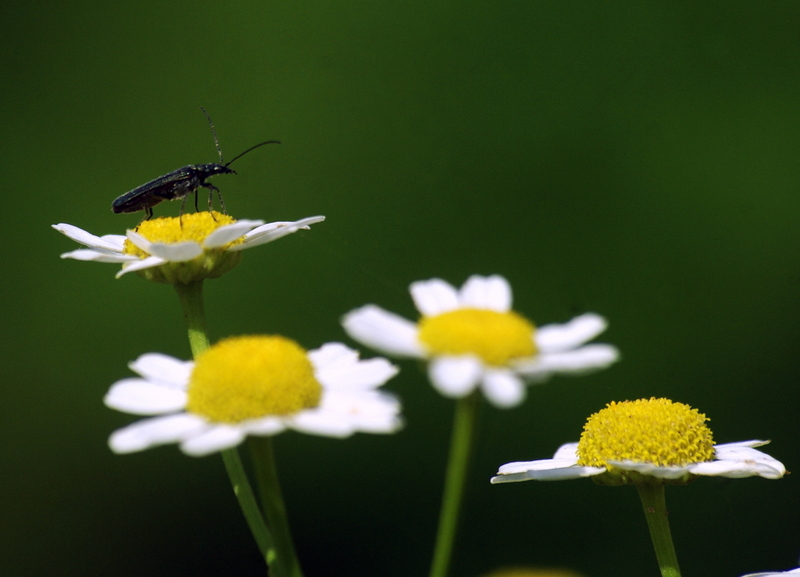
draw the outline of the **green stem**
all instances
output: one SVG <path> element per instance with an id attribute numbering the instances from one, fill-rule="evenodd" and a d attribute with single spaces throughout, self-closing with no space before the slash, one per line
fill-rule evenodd
<path id="1" fill-rule="evenodd" d="M 264 521 L 236 448 L 222 450 L 222 457 L 234 491 L 248 525 L 260 551 L 272 573 L 277 577 L 284 577 L 275 570 L 275 549 L 272 536 Z M 188 336 L 192 353 L 195 358 L 209 347 L 209 341 L 206 329 L 203 296 L 203 285 L 202 281 L 189 284 L 174 284 L 180 302 L 188 332 Z"/>
<path id="2" fill-rule="evenodd" d="M 280 573 L 275 569 L 275 548 L 273 544 L 273 539 L 268 528 L 267 528 L 248 480 L 238 452 L 235 448 L 223 450 L 221 454 L 234 492 L 239 503 L 246 521 L 256 542 L 258 548 L 270 569 L 270 573 L 275 577 L 279 577 Z"/>
<path id="3" fill-rule="evenodd" d="M 479 390 L 474 392 L 456 402 L 449 457 L 447 468 L 435 548 L 429 577 L 446 577 L 449 569 L 457 528 L 459 513 L 465 487 L 466 475 L 475 429 L 475 422 L 480 399 Z"/>
<path id="4" fill-rule="evenodd" d="M 297 555 L 294 547 L 276 467 L 272 438 L 268 436 L 262 436 L 248 438 L 254 468 L 258 484 L 260 500 L 269 525 L 272 530 L 280 573 L 276 570 L 275 577 L 299 577 L 303 576 Z"/>
<path id="5" fill-rule="evenodd" d="M 652 484 L 636 483 L 636 487 L 640 497 L 656 554 L 662 577 L 680 577 L 680 572 L 668 522 L 668 513 L 666 508 L 664 484 Z"/>
<path id="6" fill-rule="evenodd" d="M 207 334 L 205 319 L 203 292 L 203 282 L 199 281 L 191 284 L 183 284 L 177 283 L 173 285 L 178 295 L 187 328 L 190 345 L 192 353 L 195 358 L 209 347 L 210 343 Z"/>

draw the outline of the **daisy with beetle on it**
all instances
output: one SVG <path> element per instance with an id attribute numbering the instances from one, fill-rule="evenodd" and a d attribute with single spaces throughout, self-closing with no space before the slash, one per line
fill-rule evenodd
<path id="1" fill-rule="evenodd" d="M 585 344 L 605 330 L 607 323 L 600 315 L 586 313 L 562 325 L 554 324 L 536 328 L 533 323 L 511 309 L 512 297 L 510 285 L 504 277 L 497 275 L 485 277 L 476 275 L 470 277 L 459 290 L 439 278 L 411 283 L 411 296 L 422 317 L 415 323 L 374 305 L 367 305 L 347 313 L 341 320 L 346 332 L 355 340 L 390 356 L 415 358 L 427 361 L 428 376 L 434 388 L 444 396 L 457 399 L 439 524 L 430 577 L 443 577 L 447 575 L 455 539 L 458 514 L 463 493 L 480 391 L 497 408 L 510 408 L 522 403 L 526 395 L 526 382 L 541 382 L 555 374 L 582 374 L 607 367 L 618 360 L 619 352 L 614 346 L 606 344 Z"/>
<path id="2" fill-rule="evenodd" d="M 197 455 L 220 451 L 235 494 L 259 550 L 272 575 L 302 575 L 288 526 L 269 436 L 288 428 L 323 435 L 343 437 L 358 431 L 388 433 L 399 429 L 399 404 L 393 397 L 375 390 L 397 371 L 385 360 L 358 361 L 358 353 L 342 345 L 330 344 L 309 353 L 287 339 L 272 337 L 271 345 L 225 341 L 209 348 L 203 299 L 203 280 L 223 275 L 241 262 L 241 251 L 282 237 L 324 220 L 323 215 L 290 222 L 238 221 L 220 212 L 204 211 L 177 217 L 146 220 L 125 234 L 98 237 L 69 224 L 53 225 L 56 230 L 87 247 L 60 255 L 64 258 L 123 264 L 116 277 L 132 271 L 149 281 L 172 284 L 179 298 L 195 363 L 187 363 L 162 355 L 143 355 L 132 366 L 143 378 L 116 382 L 106 397 L 107 405 L 121 410 L 155 417 L 114 432 L 109 443 L 116 452 L 131 452 L 166 443 L 178 442 L 185 453 Z M 236 447 L 248 435 L 262 504 L 257 501 Z M 264 362 L 269 348 L 280 351 L 280 359 Z M 225 365 L 224 357 L 238 349 L 238 360 Z M 269 372 L 270 365 L 275 371 L 286 370 L 282 380 Z"/>
<path id="3" fill-rule="evenodd" d="M 603 409 L 589 417 L 583 429 L 579 442 L 562 445 L 552 459 L 504 464 L 490 481 L 495 484 L 533 480 L 548 481 L 589 477 L 598 484 L 612 486 L 634 484 L 640 496 L 663 577 L 679 577 L 680 573 L 669 528 L 664 493 L 664 485 L 685 485 L 700 476 L 723 476 L 733 478 L 758 476 L 769 479 L 779 479 L 787 473 L 782 463 L 755 448 L 770 442 L 755 440 L 715 445 L 705 415 L 687 405 L 662 398 L 650 398 L 609 404 Z"/>
<path id="4" fill-rule="evenodd" d="M 142 221 L 135 229 L 127 231 L 126 235 L 106 235 L 99 237 L 70 224 L 60 223 L 52 227 L 71 239 L 87 247 L 62 254 L 60 258 L 121 264 L 122 268 L 116 275 L 117 279 L 128 272 L 138 271 L 145 278 L 156 282 L 188 284 L 206 278 L 215 278 L 230 270 L 240 262 L 242 250 L 261 245 L 301 230 L 307 230 L 311 224 L 322 222 L 325 216 L 309 217 L 298 221 L 265 223 L 260 220 L 236 220 L 223 213 L 203 211 L 175 217 L 163 217 Z"/>

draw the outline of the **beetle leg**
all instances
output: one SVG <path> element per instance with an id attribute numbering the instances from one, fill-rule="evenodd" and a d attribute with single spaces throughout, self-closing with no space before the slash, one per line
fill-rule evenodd
<path id="1" fill-rule="evenodd" d="M 227 215 L 227 213 L 224 204 L 221 194 L 219 190 L 219 189 L 214 188 L 217 192 L 218 197 L 221 209 L 223 214 Z"/>
<path id="2" fill-rule="evenodd" d="M 183 196 L 181 206 L 179 212 L 179 221 L 180 227 L 182 230 L 182 216 L 184 211 L 186 199 L 188 195 L 189 194 L 187 194 Z M 197 193 L 195 189 L 195 206 L 197 206 Z"/>
<path id="3" fill-rule="evenodd" d="M 208 209 L 215 221 L 216 220 L 213 214 L 213 193 L 216 192 L 217 193 L 222 211 L 223 214 L 227 214 L 224 205 L 220 191 L 217 187 L 209 183 L 204 183 L 200 184 L 209 190 L 208 205 Z"/>

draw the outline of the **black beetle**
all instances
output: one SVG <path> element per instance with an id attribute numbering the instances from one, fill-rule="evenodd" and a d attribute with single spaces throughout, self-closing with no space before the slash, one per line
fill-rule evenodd
<path id="1" fill-rule="evenodd" d="M 146 183 L 118 197 L 112 204 L 112 212 L 117 213 L 129 213 L 144 210 L 146 215 L 145 221 L 153 216 L 152 207 L 165 200 L 183 199 L 180 211 L 182 215 L 188 193 L 195 192 L 195 209 L 198 210 L 197 199 L 198 188 L 203 187 L 209 190 L 208 207 L 212 209 L 213 192 L 217 193 L 222 211 L 226 213 L 219 189 L 205 180 L 218 174 L 237 174 L 234 170 L 229 168 L 230 164 L 247 153 L 265 144 L 276 143 L 280 141 L 266 141 L 258 144 L 246 150 L 227 163 L 223 163 L 223 157 L 214 126 L 207 112 L 201 107 L 211 127 L 212 133 L 219 157 L 219 163 L 212 163 L 186 166 L 173 171 Z"/>

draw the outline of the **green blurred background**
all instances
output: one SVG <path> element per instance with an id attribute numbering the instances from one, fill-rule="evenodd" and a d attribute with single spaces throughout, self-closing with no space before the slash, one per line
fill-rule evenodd
<path id="1" fill-rule="evenodd" d="M 78 247 L 48 227 L 65 221 L 98 234 L 121 233 L 138 222 L 139 215 L 112 215 L 109 204 L 118 195 L 179 166 L 218 159 L 200 105 L 209 109 L 227 159 L 262 139 L 283 140 L 236 161 L 237 175 L 216 180 L 234 217 L 286 221 L 323 213 L 328 220 L 304 232 L 248 252 L 235 272 L 205 285 L 211 338 L 254 332 L 281 332 L 310 347 L 345 338 L 337 319 L 351 308 L 370 302 L 414 318 L 407 284 L 437 275 L 459 286 L 470 274 L 504 274 L 514 286 L 515 308 L 539 324 L 564 321 L 586 310 L 605 315 L 611 326 L 600 340 L 619 346 L 624 360 L 606 372 L 532 388 L 527 403 L 513 410 L 484 409 L 452 575 L 471 577 L 503 564 L 566 565 L 594 577 L 658 574 L 635 490 L 594 486 L 589 480 L 490 486 L 487 480 L 503 462 L 549 457 L 562 442 L 577 440 L 585 418 L 609 401 L 664 395 L 707 413 L 718 442 L 773 438 L 767 451 L 793 469 L 800 467 L 798 333 L 800 280 L 800 5 L 796 2 L 326 2 L 143 2 L 122 4 L 86 1 L 6 4 L 2 24 L 2 147 L 6 267 L 2 284 L 3 368 L 0 431 L 0 573 L 20 576 L 264 575 L 219 457 L 187 458 L 173 446 L 122 457 L 111 454 L 105 442 L 110 432 L 136 419 L 103 407 L 101 399 L 111 383 L 131 374 L 125 364 L 147 351 L 190 356 L 175 291 L 131 275 L 115 281 L 116 266 L 60 260 L 58 254 Z M 425 575 L 431 555 L 453 403 L 436 395 L 415 363 L 403 362 L 401 375 L 388 386 L 403 399 L 407 428 L 393 437 L 362 435 L 343 441 L 285 433 L 276 442 L 288 509 L 307 577 Z M 796 473 L 780 481 L 707 479 L 667 490 L 673 532 L 684 575 L 712 577 L 796 566 L 800 547 L 800 487 Z M 158 205 L 155 215 L 177 215 L 179 202 Z"/>

